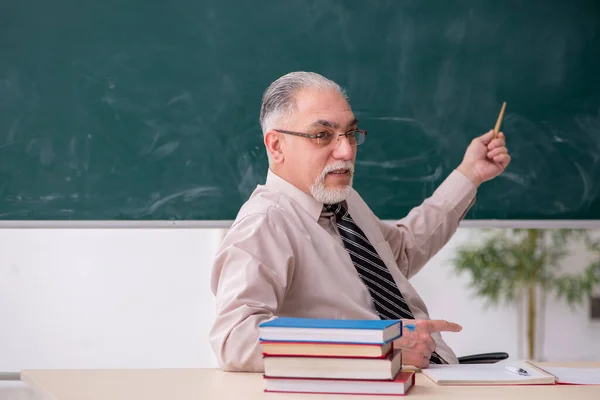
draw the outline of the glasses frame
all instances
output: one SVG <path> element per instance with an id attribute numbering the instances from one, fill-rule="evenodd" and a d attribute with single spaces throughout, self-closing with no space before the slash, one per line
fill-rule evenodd
<path id="1" fill-rule="evenodd" d="M 321 132 L 314 134 L 310 134 L 291 131 L 278 129 L 273 130 L 280 133 L 287 134 L 306 138 L 313 139 L 323 139 Z M 363 135 L 366 141 L 367 130 L 359 129 L 353 129 L 345 133 L 339 134 L 336 136 L 334 135 L 339 146 L 340 141 L 340 137 L 343 136 L 347 139 L 349 134 L 353 132 L 357 132 Z M 358 140 L 355 146 L 359 145 Z M 330 144 L 329 142 L 326 146 Z M 360 144 L 364 143 L 364 141 L 361 143 Z"/>

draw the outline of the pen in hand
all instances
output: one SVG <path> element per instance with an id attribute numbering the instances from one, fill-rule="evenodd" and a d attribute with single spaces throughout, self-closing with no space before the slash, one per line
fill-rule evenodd
<path id="1" fill-rule="evenodd" d="M 503 104 L 496 123 L 494 130 L 494 139 L 497 137 L 500 127 L 503 117 L 506 106 L 506 102 L 503 102 Z"/>
<path id="2" fill-rule="evenodd" d="M 529 374 L 525 369 L 517 367 L 511 366 L 505 366 L 505 369 L 510 372 L 515 374 L 525 376 L 529 375 Z"/>

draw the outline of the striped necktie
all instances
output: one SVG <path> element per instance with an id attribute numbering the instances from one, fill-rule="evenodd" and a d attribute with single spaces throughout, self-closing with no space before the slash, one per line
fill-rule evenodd
<path id="1" fill-rule="evenodd" d="M 360 277 L 368 289 L 375 307 L 381 319 L 387 320 L 392 319 L 414 319 L 414 316 L 387 267 L 367 238 L 363 231 L 357 226 L 347 211 L 339 202 L 335 204 L 325 205 L 326 209 L 335 215 L 338 230 L 345 247 Z M 433 352 L 430 359 L 431 364 L 442 364 L 446 363 L 437 353 Z"/>

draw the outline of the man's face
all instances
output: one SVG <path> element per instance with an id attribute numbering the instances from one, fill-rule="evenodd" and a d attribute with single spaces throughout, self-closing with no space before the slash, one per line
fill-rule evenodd
<path id="1" fill-rule="evenodd" d="M 334 135 L 329 144 L 324 144 L 318 140 L 289 135 L 283 138 L 286 143 L 283 147 L 283 160 L 279 166 L 280 175 L 300 189 L 324 203 L 334 203 L 344 200 L 348 194 L 352 183 L 356 153 L 356 146 L 351 145 L 347 138 L 338 136 L 356 128 L 357 122 L 349 104 L 343 96 L 334 90 L 305 89 L 296 94 L 296 110 L 285 122 L 285 127 L 279 128 L 302 133 L 313 134 L 324 132 Z"/>

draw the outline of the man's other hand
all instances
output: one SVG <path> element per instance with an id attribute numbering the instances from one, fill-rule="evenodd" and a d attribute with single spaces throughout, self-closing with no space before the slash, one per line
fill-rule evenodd
<path id="1" fill-rule="evenodd" d="M 402 337 L 398 339 L 394 342 L 394 347 L 402 349 L 403 364 L 408 365 L 412 365 L 419 368 L 425 368 L 429 366 L 429 362 L 431 355 L 436 349 L 436 344 L 431 334 L 437 332 L 459 332 L 463 328 L 458 324 L 443 320 L 414 320 L 406 319 L 402 320 L 403 326 L 403 330 Z M 414 330 L 407 328 L 406 325 L 414 325 Z"/>
<path id="2" fill-rule="evenodd" d="M 499 132 L 496 138 L 494 139 L 493 129 L 485 134 L 472 140 L 465 153 L 463 160 L 457 169 L 460 172 L 468 178 L 477 186 L 501 174 L 508 165 L 511 159 L 506 146 L 506 139 L 503 133 Z"/>

